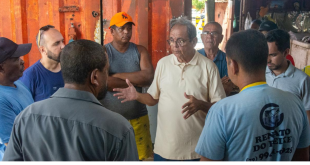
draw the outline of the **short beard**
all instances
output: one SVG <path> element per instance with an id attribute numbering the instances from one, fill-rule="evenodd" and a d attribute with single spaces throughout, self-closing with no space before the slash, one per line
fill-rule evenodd
<path id="1" fill-rule="evenodd" d="M 60 61 L 60 55 L 58 55 L 58 56 L 49 50 L 47 50 L 47 57 L 50 59 L 55 61 L 59 63 Z"/>
<path id="2" fill-rule="evenodd" d="M 105 98 L 107 91 L 107 82 L 105 86 L 106 87 L 102 87 L 99 92 L 97 98 L 99 100 L 101 100 Z"/>

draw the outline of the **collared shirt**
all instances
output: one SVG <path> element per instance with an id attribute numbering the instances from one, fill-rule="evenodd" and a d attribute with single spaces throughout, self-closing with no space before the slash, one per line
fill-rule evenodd
<path id="1" fill-rule="evenodd" d="M 93 160 L 97 161 L 114 160 L 132 160 L 139 161 L 138 156 L 133 129 L 127 120 L 122 116 L 103 107 L 93 94 L 88 92 L 64 88 L 60 88 L 51 98 L 35 103 L 27 107 L 15 120 L 10 141 L 4 156 L 3 160 L 48 161 L 48 160 L 57 161 L 63 161 L 68 160 L 72 161 Z"/>
<path id="2" fill-rule="evenodd" d="M 228 76 L 227 69 L 226 55 L 223 51 L 219 50 L 218 51 L 218 52 L 216 56 L 213 61 L 216 65 L 219 71 L 221 79 L 222 78 L 225 76 Z M 197 51 L 199 52 L 199 53 L 206 57 L 206 54 L 204 48 L 201 49 Z"/>
<path id="3" fill-rule="evenodd" d="M 289 66 L 285 72 L 277 76 L 267 67 L 266 70 L 266 80 L 268 85 L 282 90 L 290 92 L 294 94 L 300 99 L 301 99 L 306 110 L 310 110 L 310 77 L 308 76 L 303 72 L 295 67 L 289 62 Z"/>
<path id="4" fill-rule="evenodd" d="M 264 84 L 249 87 L 245 89 L 238 94 L 231 96 L 221 100 L 212 106 L 207 116 L 203 130 L 196 148 L 196 152 L 201 155 L 212 160 L 243 161 L 291 161 L 296 148 L 307 148 L 310 144 L 310 131 L 306 113 L 301 101 L 296 96 L 289 92 L 282 91 Z"/>
<path id="5" fill-rule="evenodd" d="M 181 113 L 183 105 L 189 101 L 189 100 L 185 98 L 184 93 L 194 96 L 196 99 L 212 103 L 216 102 L 225 97 L 225 92 L 222 85 L 218 71 L 215 64 L 209 59 L 204 57 L 196 51 L 196 52 L 191 61 L 187 63 L 180 63 L 173 54 L 163 58 L 158 62 L 153 82 L 147 92 L 155 99 L 159 99 L 158 108 L 158 117 L 156 137 L 155 141 L 154 152 L 164 158 L 177 160 L 198 159 L 200 157 L 194 150 L 203 127 L 206 115 L 206 112 L 198 111 L 186 120 L 182 117 L 186 114 Z"/>

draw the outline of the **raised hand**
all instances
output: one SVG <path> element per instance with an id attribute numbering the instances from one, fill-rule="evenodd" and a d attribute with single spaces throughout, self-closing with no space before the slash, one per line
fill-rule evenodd
<path id="1" fill-rule="evenodd" d="M 117 93 L 112 96 L 118 97 L 118 99 L 124 99 L 120 102 L 123 103 L 128 101 L 132 101 L 137 99 L 138 98 L 138 94 L 135 88 L 130 82 L 127 78 L 126 81 L 127 85 L 128 83 L 128 88 L 114 88 L 113 91 L 117 91 L 119 93 Z"/>
<path id="2" fill-rule="evenodd" d="M 182 106 L 182 113 L 183 115 L 186 111 L 186 114 L 182 117 L 185 119 L 189 118 L 189 117 L 197 112 L 197 111 L 201 109 L 202 101 L 198 100 L 193 96 L 192 95 L 188 95 L 185 93 L 184 92 L 184 96 L 188 99 L 190 100 Z"/>

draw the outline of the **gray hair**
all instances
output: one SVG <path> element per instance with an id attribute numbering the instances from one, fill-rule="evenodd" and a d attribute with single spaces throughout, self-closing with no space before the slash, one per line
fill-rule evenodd
<path id="1" fill-rule="evenodd" d="M 197 34 L 196 32 L 196 28 L 191 21 L 186 18 L 187 17 L 180 17 L 171 19 L 170 22 L 170 32 L 173 27 L 173 26 L 178 25 L 182 25 L 187 27 L 187 31 L 190 41 L 192 41 L 195 37 L 196 39 Z"/>

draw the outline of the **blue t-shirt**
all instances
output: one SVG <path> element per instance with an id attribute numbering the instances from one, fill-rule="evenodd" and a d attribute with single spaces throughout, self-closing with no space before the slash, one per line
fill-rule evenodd
<path id="1" fill-rule="evenodd" d="M 24 109 L 29 105 L 33 103 L 34 101 L 28 89 L 18 80 L 17 81 L 13 83 L 15 84 L 16 88 L 7 86 L 4 86 L 0 85 L 0 138 L 0 160 L 2 160 L 4 154 L 5 148 L 6 148 L 4 144 L 9 142 L 9 140 L 11 133 L 14 121 L 17 115 Z"/>
<path id="2" fill-rule="evenodd" d="M 295 152 L 296 148 L 307 148 L 310 144 L 310 129 L 305 110 L 301 101 L 294 95 L 288 92 L 282 91 L 265 84 L 247 88 L 239 93 L 221 100 L 212 106 L 206 118 L 204 127 L 195 150 L 199 154 L 207 158 L 214 160 L 247 161 L 291 161 Z"/>
<path id="3" fill-rule="evenodd" d="M 38 101 L 43 100 L 48 98 L 57 91 L 60 87 L 64 87 L 64 81 L 62 76 L 61 71 L 57 73 L 52 72 L 47 69 L 41 64 L 40 60 L 34 64 L 30 67 L 24 71 L 23 75 L 20 79 L 24 84 L 30 91 L 35 102 Z"/>
<path id="4" fill-rule="evenodd" d="M 219 50 L 216 56 L 213 61 L 216 65 L 219 71 L 221 79 L 222 78 L 226 75 L 227 77 L 228 75 L 227 70 L 226 55 L 225 53 L 220 50 Z M 204 48 L 201 49 L 197 51 L 199 52 L 199 53 L 206 57 L 206 54 Z"/>

